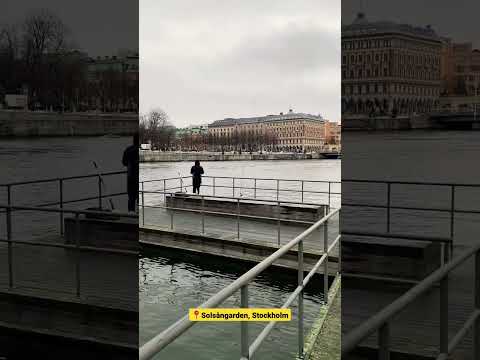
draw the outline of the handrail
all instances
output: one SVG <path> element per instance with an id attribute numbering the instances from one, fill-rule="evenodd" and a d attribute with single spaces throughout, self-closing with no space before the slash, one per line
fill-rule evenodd
<path id="1" fill-rule="evenodd" d="M 66 213 L 82 215 L 99 215 L 97 216 L 113 215 L 136 219 L 138 218 L 138 215 L 136 214 L 117 212 L 111 212 L 107 213 L 99 211 L 87 210 L 80 210 L 64 208 L 50 208 L 30 206 L 19 206 L 0 203 L 0 208 L 12 210 L 36 211 L 43 212 L 62 213 Z"/>
<path id="2" fill-rule="evenodd" d="M 300 182 L 302 181 L 308 183 L 330 183 L 341 184 L 341 181 L 317 180 L 292 179 L 272 178 L 266 178 L 244 177 L 220 176 L 203 175 L 202 178 L 212 178 L 227 179 L 252 180 L 267 181 L 271 181 L 294 182 Z M 180 176 L 178 177 L 166 178 L 158 179 L 142 180 L 139 182 L 158 182 L 166 180 L 167 181 L 174 180 L 191 178 L 191 176 Z"/>
<path id="3" fill-rule="evenodd" d="M 225 199 L 245 201 L 260 202 L 269 202 L 277 204 L 277 203 L 286 204 L 299 204 L 313 206 L 317 206 L 322 205 L 317 203 L 309 203 L 296 201 L 282 200 L 276 200 L 259 198 L 241 197 L 228 196 L 212 195 L 206 195 L 202 194 L 198 195 L 190 194 L 185 194 L 192 196 L 207 198 L 212 198 Z M 158 194 L 175 195 L 180 193 L 161 191 L 163 190 L 139 190 L 139 193 L 149 194 L 148 193 L 154 194 Z M 182 193 L 180 194 L 184 194 L 186 193 Z"/>
<path id="4" fill-rule="evenodd" d="M 51 182 L 57 182 L 61 180 L 68 180 L 81 179 L 102 176 L 108 176 L 113 175 L 126 174 L 127 172 L 123 170 L 121 171 L 99 173 L 83 175 L 63 177 L 51 178 L 42 179 L 38 180 L 32 180 L 20 182 L 4 183 L 0 184 L 1 187 L 12 186 L 26 185 L 31 184 Z"/>
<path id="5" fill-rule="evenodd" d="M 369 336 L 376 331 L 381 331 L 379 338 L 384 338 L 380 342 L 380 346 L 379 355 L 389 351 L 388 334 L 388 324 L 391 319 L 403 310 L 420 296 L 435 286 L 440 281 L 446 281 L 447 275 L 472 256 L 476 254 L 476 295 L 475 304 L 477 308 L 474 313 L 475 318 L 467 321 L 459 333 L 461 335 L 466 333 L 465 329 L 472 326 L 475 321 L 480 322 L 480 242 L 455 258 L 428 276 L 419 283 L 386 307 L 342 337 L 342 355 L 346 355 L 352 351 L 364 340 Z M 448 299 L 445 294 L 446 283 L 441 284 L 442 291 L 441 298 L 443 311 L 447 309 L 445 303 Z M 448 335 L 447 329 L 441 328 L 440 332 L 443 336 Z M 455 336 L 451 344 L 456 345 L 459 341 L 458 336 Z M 441 339 L 441 345 L 444 350 L 448 343 L 443 343 L 445 339 Z M 441 349 L 440 357 L 447 353 Z M 449 316 L 443 312 L 440 316 Z M 441 320 L 441 327 L 446 325 Z M 451 347 L 448 352 L 452 351 Z M 480 348 L 476 350 L 480 352 Z"/>
<path id="6" fill-rule="evenodd" d="M 302 233 L 284 245 L 223 289 L 198 306 L 200 308 L 209 308 L 216 307 L 242 288 L 242 294 L 250 282 L 295 246 L 299 245 L 299 282 L 300 280 L 300 271 L 302 272 L 301 281 L 299 285 L 286 302 L 292 301 L 298 296 L 305 285 L 303 276 L 303 239 L 311 234 L 315 231 L 322 225 L 326 224 L 330 218 L 339 212 L 340 208 L 332 211 Z M 139 356 L 139 360 L 146 360 L 151 358 L 195 324 L 195 322 L 191 322 L 186 315 L 141 346 Z M 257 348 L 260 342 L 267 336 L 262 332 L 258 337 L 262 336 L 261 340 L 257 340 L 246 350 L 249 354 Z M 323 262 L 328 258 L 328 249 L 319 261 Z M 269 324 L 265 329 L 270 329 L 274 326 Z M 315 265 L 314 270 L 319 269 Z M 310 280 L 311 276 L 305 280 Z M 339 239 L 337 237 L 335 244 Z M 242 347 L 246 345 L 242 343 Z M 325 274 L 328 278 L 328 273 Z M 324 241 L 326 244 L 326 237 Z"/>

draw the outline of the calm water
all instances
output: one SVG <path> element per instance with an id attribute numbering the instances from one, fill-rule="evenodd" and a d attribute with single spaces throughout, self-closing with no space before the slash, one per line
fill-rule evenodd
<path id="1" fill-rule="evenodd" d="M 90 174 L 98 173 L 91 161 L 96 161 L 101 172 L 120 171 L 124 170 L 121 160 L 124 149 L 132 142 L 130 137 L 68 137 L 64 138 L 36 138 L 7 140 L 0 138 L 0 184 L 15 182 Z M 13 216 L 13 234 L 15 238 L 42 236 L 48 233 L 58 232 L 59 227 L 58 214 L 36 214 L 24 212 L 16 212 L 19 216 Z M 24 185 L 12 187 L 11 193 L 13 205 L 36 205 L 59 201 L 59 186 L 58 182 L 33 185 Z M 97 179 L 72 180 L 64 182 L 64 200 L 76 199 L 97 194 Z M 123 174 L 105 178 L 104 193 L 125 192 L 126 182 Z M 86 201 L 78 203 L 72 203 L 64 207 L 82 209 L 97 205 L 97 201 Z M 126 201 L 124 197 L 117 197 L 112 200 L 116 209 L 126 211 Z M 0 187 L 0 203 L 7 203 L 7 195 L 6 188 Z M 3 236 L 5 228 L 4 216 L 0 214 L 0 232 Z"/>
<path id="2" fill-rule="evenodd" d="M 140 263 L 140 341 L 143 343 L 173 323 L 185 314 L 190 307 L 196 306 L 235 280 L 252 266 L 219 259 L 185 255 L 164 254 L 159 255 L 145 254 Z M 306 161 L 248 161 L 226 162 L 202 162 L 206 175 L 221 176 L 340 181 L 341 160 L 308 160 Z M 187 360 L 193 359 L 206 360 L 227 360 L 239 358 L 240 329 L 238 324 L 198 324 L 164 350 L 157 358 Z M 251 306 L 266 307 L 279 307 L 294 289 L 297 280 L 296 273 L 274 270 L 257 278 L 253 285 L 249 287 L 250 297 L 254 302 Z M 277 360 L 292 359 L 297 351 L 296 329 L 297 323 L 293 322 L 278 325 L 261 347 L 256 358 Z M 188 176 L 192 164 L 185 162 L 175 163 L 141 163 L 140 180 L 149 180 L 182 176 Z M 307 332 L 321 305 L 323 285 L 321 279 L 315 281 L 309 286 L 305 302 Z M 252 323 L 250 343 L 266 324 L 259 323 Z M 285 200 L 300 201 L 300 193 L 281 193 L 280 198 Z M 225 302 L 224 307 L 239 307 L 239 295 Z M 305 184 L 305 190 L 326 190 L 326 185 Z M 259 181 L 256 186 L 266 188 L 276 188 L 276 182 Z M 161 190 L 164 182 L 158 183 L 146 183 L 146 189 Z M 280 188 L 300 189 L 301 184 L 284 182 Z M 216 195 L 232 196 L 232 190 L 216 188 Z M 235 196 L 253 196 L 253 190 L 237 190 Z M 247 180 L 238 180 L 236 186 L 252 187 L 253 183 Z M 226 180 L 217 180 L 216 185 L 231 186 L 231 179 Z M 262 191 L 262 196 L 275 198 L 276 192 Z M 161 202 L 162 196 L 150 196 L 150 203 Z M 179 186 L 178 180 L 167 182 L 167 188 Z M 202 187 L 202 193 L 211 193 L 212 188 Z M 211 184 L 211 179 L 204 179 L 203 184 Z M 339 205 L 339 197 L 332 200 Z M 323 200 L 314 197 L 310 196 L 310 200 Z M 331 190 L 340 191 L 339 186 Z M 296 312 L 295 306 L 291 309 Z"/>
<path id="3" fill-rule="evenodd" d="M 342 179 L 394 180 L 401 181 L 448 183 L 469 183 L 480 184 L 480 168 L 478 164 L 480 156 L 480 131 L 410 131 L 385 133 L 348 132 L 343 134 L 344 154 L 342 161 Z M 446 213 L 392 210 L 392 232 L 416 235 L 450 237 L 450 215 Z M 392 205 L 449 209 L 451 197 L 450 188 L 442 186 L 424 186 L 392 185 Z M 342 211 L 342 229 L 384 232 L 386 214 L 384 210 L 364 208 L 351 209 L 344 207 Z M 348 202 L 382 204 L 386 204 L 386 186 L 382 184 L 352 184 L 344 181 L 342 185 L 343 202 Z M 480 230 L 480 219 L 478 215 L 456 213 L 455 218 L 454 244 L 460 248 L 479 240 Z M 458 186 L 455 191 L 455 209 L 480 210 L 480 187 L 477 189 Z"/>
<path id="4" fill-rule="evenodd" d="M 140 262 L 140 343 L 142 344 L 186 314 L 190 307 L 195 307 L 232 282 L 249 269 L 250 265 L 196 255 L 163 252 L 144 254 Z M 199 323 L 167 347 L 155 359 L 202 360 L 231 360 L 239 358 L 240 328 L 238 323 Z M 296 279 L 296 272 L 272 270 L 261 275 L 248 287 L 252 307 L 279 307 L 295 289 Z M 293 359 L 297 349 L 296 334 L 297 321 L 278 324 L 261 347 L 256 358 L 278 360 Z M 307 288 L 304 304 L 306 319 L 312 319 L 318 312 L 322 302 L 322 278 L 315 278 Z M 267 323 L 252 323 L 250 327 L 250 343 Z M 239 295 L 225 301 L 223 307 L 239 307 L 240 303 Z M 306 329 L 310 329 L 311 321 L 307 320 Z M 292 306 L 292 310 L 296 319 L 296 306 Z"/>

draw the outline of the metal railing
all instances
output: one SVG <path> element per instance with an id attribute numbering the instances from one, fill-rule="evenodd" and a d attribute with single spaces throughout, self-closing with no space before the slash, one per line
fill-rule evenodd
<path id="1" fill-rule="evenodd" d="M 454 246 L 455 224 L 455 214 L 480 214 L 480 210 L 465 209 L 461 209 L 456 206 L 456 198 L 458 190 L 462 188 L 473 188 L 480 189 L 480 184 L 468 183 L 451 183 L 429 182 L 396 181 L 380 180 L 346 179 L 342 179 L 343 184 L 354 184 L 377 185 L 385 187 L 385 203 L 381 204 L 349 202 L 342 198 L 342 207 L 346 208 L 353 207 L 380 209 L 385 209 L 386 213 L 386 230 L 384 233 L 374 234 L 359 233 L 355 234 L 351 233 L 350 235 L 381 237 L 401 238 L 403 234 L 392 233 L 391 228 L 392 210 L 416 211 L 442 213 L 448 214 L 449 228 L 448 230 L 449 234 L 445 237 L 436 237 L 436 239 L 431 238 L 427 241 L 433 241 L 438 240 L 441 244 L 441 255 L 442 261 L 448 261 L 449 257 L 453 256 Z M 411 186 L 419 188 L 429 187 L 431 190 L 435 188 L 445 188 L 449 196 L 449 207 L 408 206 L 392 205 L 392 194 L 395 186 Z M 413 235 L 411 240 L 421 240 L 421 236 Z M 449 244 L 449 251 L 446 249 Z M 348 189 L 346 193 L 348 197 Z"/>
<path id="2" fill-rule="evenodd" d="M 304 323 L 303 300 L 305 287 L 323 264 L 324 268 L 324 299 L 328 302 L 328 266 L 329 256 L 335 246 L 340 245 L 340 235 L 328 246 L 328 222 L 331 217 L 340 212 L 340 208 L 330 212 L 305 231 L 286 244 L 245 273 L 229 285 L 198 306 L 198 308 L 215 308 L 239 291 L 241 296 L 241 308 L 249 308 L 249 297 L 248 286 L 255 278 L 293 248 L 298 245 L 298 280 L 296 289 L 286 300 L 281 307 L 286 308 L 290 307 L 294 300 L 298 298 L 298 358 L 304 358 Z M 189 320 L 186 315 L 141 346 L 139 359 L 143 360 L 150 359 L 197 323 Z M 324 235 L 323 254 L 308 274 L 304 277 L 303 240 L 321 227 L 323 225 Z M 240 322 L 241 333 L 240 350 L 239 358 L 243 360 L 251 359 L 254 354 L 272 330 L 277 322 L 273 321 L 267 324 L 251 344 L 249 344 L 248 322 Z M 340 262 L 340 251 L 339 253 L 339 264 Z"/>
<path id="3" fill-rule="evenodd" d="M 341 182 L 337 181 L 308 180 L 296 179 L 261 178 L 245 177 L 205 176 L 202 176 L 202 179 L 210 179 L 209 183 L 202 182 L 201 187 L 211 189 L 210 195 L 216 196 L 219 189 L 231 189 L 232 193 L 232 197 L 236 197 L 237 192 L 248 190 L 253 191 L 253 199 L 258 199 L 262 198 L 258 192 L 261 191 L 274 193 L 275 200 L 280 200 L 282 194 L 295 193 L 300 195 L 300 203 L 304 203 L 306 195 L 310 195 L 319 194 L 328 195 L 328 199 L 327 203 L 330 207 L 332 200 L 332 196 L 342 195 L 340 191 L 333 191 L 332 187 L 341 185 Z M 178 176 L 180 177 L 148 180 L 144 180 L 140 181 L 141 191 L 145 190 L 145 184 L 150 183 L 163 183 L 162 191 L 175 190 L 183 191 L 186 186 L 191 186 L 192 176 Z M 321 184 L 326 186 L 326 190 L 309 190 L 304 187 L 309 184 Z M 285 183 L 298 185 L 299 189 L 281 188 Z M 275 187 L 266 187 L 258 186 L 260 182 L 272 182 Z M 246 181 L 251 183 L 251 187 L 239 184 L 239 181 Z M 172 181 L 178 182 L 176 186 L 167 187 L 167 183 Z M 222 184 L 218 183 L 221 179 L 224 183 Z M 229 184 L 225 184 L 228 179 Z"/>
<path id="4" fill-rule="evenodd" d="M 75 278 L 76 286 L 75 291 L 76 297 L 81 298 L 81 283 L 80 279 L 81 267 L 81 258 L 80 256 L 82 252 L 90 252 L 105 253 L 132 256 L 138 256 L 138 252 L 134 251 L 82 245 L 80 243 L 80 215 L 104 216 L 105 212 L 95 211 L 79 210 L 38 207 L 24 206 L 15 206 L 7 204 L 0 204 L 0 209 L 4 209 L 6 213 L 6 238 L 0 238 L 0 243 L 7 243 L 8 249 L 8 256 L 7 260 L 8 272 L 8 287 L 10 290 L 15 288 L 14 279 L 14 260 L 13 253 L 14 249 L 13 244 L 20 244 L 26 246 L 52 248 L 60 248 L 75 251 Z M 75 245 L 59 243 L 42 241 L 34 241 L 16 240 L 12 238 L 12 219 L 14 211 L 71 214 L 75 217 Z M 114 212 L 115 216 L 121 216 L 127 218 L 137 219 L 138 215 Z M 48 291 L 53 289 L 44 289 Z"/>
<path id="5" fill-rule="evenodd" d="M 462 254 L 456 257 L 442 267 L 431 274 L 396 300 L 382 310 L 342 337 L 342 356 L 348 355 L 368 337 L 378 331 L 378 360 L 390 360 L 391 342 L 390 330 L 393 323 L 393 318 L 422 295 L 436 286 L 440 281 L 440 325 L 439 338 L 440 348 L 437 360 L 446 360 L 450 354 L 454 351 L 470 330 L 473 330 L 473 340 L 472 359 L 480 359 L 480 244 L 477 244 Z M 474 283 L 474 310 L 453 338 L 449 341 L 448 329 L 449 325 L 448 306 L 448 277 L 451 272 L 471 258 L 475 256 Z"/>
<path id="6" fill-rule="evenodd" d="M 200 199 L 201 209 L 195 209 L 182 207 L 168 206 L 165 201 L 165 205 L 159 205 L 153 206 L 145 205 L 145 195 L 152 194 L 164 195 L 165 197 L 174 199 L 177 194 L 168 192 L 158 191 L 140 191 L 141 205 L 141 226 L 146 228 L 145 215 L 145 209 L 163 209 L 169 211 L 170 219 L 169 230 L 175 230 L 175 212 L 186 212 L 200 215 L 200 226 L 201 230 L 199 231 L 202 235 L 206 234 L 206 216 L 211 215 L 235 218 L 236 237 L 238 241 L 241 237 L 241 219 L 249 219 L 257 221 L 267 221 L 276 222 L 277 234 L 277 245 L 280 246 L 281 242 L 281 224 L 284 223 L 290 224 L 311 225 L 317 221 L 313 221 L 283 218 L 281 216 L 280 207 L 284 205 L 292 205 L 300 203 L 286 201 L 262 200 L 247 198 L 200 195 L 195 195 Z M 250 203 L 255 200 L 259 203 L 273 204 L 276 208 L 277 217 L 273 217 L 256 215 L 252 215 L 241 213 L 241 204 Z M 220 211 L 208 210 L 204 203 L 210 199 L 218 199 L 226 201 L 234 201 L 236 204 L 236 212 Z M 330 210 L 329 206 L 324 204 L 323 209 L 323 213 L 317 212 L 319 218 L 326 215 Z M 318 204 L 312 203 L 302 203 L 305 205 L 318 206 Z M 318 212 L 322 208 L 318 207 Z"/>
<path id="7" fill-rule="evenodd" d="M 6 238 L 0 238 L 0 243 L 7 243 L 8 289 L 15 289 L 14 274 L 14 244 L 26 246 L 50 248 L 57 248 L 75 251 L 75 274 L 76 284 L 75 295 L 80 298 L 81 294 L 81 285 L 80 278 L 81 260 L 80 253 L 85 252 L 94 252 L 133 256 L 138 256 L 138 252 L 134 251 L 102 247 L 80 245 L 80 216 L 104 216 L 102 199 L 126 195 L 126 192 L 110 193 L 104 193 L 104 177 L 127 174 L 126 171 L 109 172 L 66 177 L 52 178 L 6 183 L 0 184 L 0 188 L 6 189 L 6 204 L 0 204 L 0 211 L 5 217 Z M 64 218 L 66 213 L 73 216 L 75 220 L 75 244 L 68 244 L 55 242 L 32 240 L 21 240 L 13 239 L 12 232 L 13 216 L 20 213 L 26 212 L 58 214 L 59 218 L 59 234 L 64 236 Z M 24 186 L 38 184 L 58 184 L 58 201 L 31 205 L 14 205 L 13 193 L 16 188 Z M 65 199 L 64 185 L 69 181 L 95 179 L 97 183 L 95 192 L 84 197 Z M 98 211 L 69 209 L 64 205 L 88 201 L 96 200 Z M 138 219 L 138 215 L 116 212 L 112 212 L 113 215 L 133 219 Z M 56 204 L 58 207 L 53 208 Z"/>
<path id="8" fill-rule="evenodd" d="M 56 201 L 40 204 L 35 204 L 36 207 L 46 207 L 59 205 L 60 209 L 63 209 L 64 205 L 94 200 L 97 200 L 97 206 L 100 211 L 103 207 L 102 199 L 126 195 L 128 192 L 111 193 L 105 194 L 103 187 L 105 186 L 104 177 L 126 174 L 126 171 L 117 171 L 115 172 L 109 172 L 84 175 L 64 177 L 25 181 L 0 184 L 0 188 L 6 189 L 7 205 L 13 205 L 13 190 L 18 187 L 28 185 L 46 184 L 49 183 L 58 184 L 58 201 Z M 91 178 L 97 179 L 97 194 L 81 198 L 65 200 L 64 193 L 64 186 L 69 181 L 76 180 L 93 179 Z M 63 211 L 59 211 L 59 216 L 60 232 L 63 236 L 64 216 Z"/>

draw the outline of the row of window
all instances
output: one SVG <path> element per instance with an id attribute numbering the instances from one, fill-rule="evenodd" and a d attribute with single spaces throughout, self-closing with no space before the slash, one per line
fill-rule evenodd
<path id="1" fill-rule="evenodd" d="M 383 48 L 395 48 L 410 49 L 420 51 L 434 51 L 440 49 L 440 44 L 438 43 L 434 44 L 428 43 L 422 40 L 415 41 L 396 38 L 398 39 L 366 39 L 346 40 L 342 41 L 342 50 L 353 50 Z"/>
<path id="2" fill-rule="evenodd" d="M 421 87 L 409 85 L 401 84 L 392 84 L 390 87 L 390 93 L 395 94 L 406 94 L 420 96 L 439 96 L 439 89 L 432 87 Z M 388 87 L 384 84 L 362 84 L 359 85 L 342 86 L 342 95 L 373 94 L 388 94 Z"/>

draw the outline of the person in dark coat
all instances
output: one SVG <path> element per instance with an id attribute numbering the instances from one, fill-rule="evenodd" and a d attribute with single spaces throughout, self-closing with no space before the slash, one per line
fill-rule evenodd
<path id="1" fill-rule="evenodd" d="M 194 166 L 192 166 L 191 171 L 192 176 L 193 192 L 199 194 L 201 182 L 201 177 L 204 173 L 203 167 L 200 166 L 200 161 L 196 160 Z"/>
<path id="2" fill-rule="evenodd" d="M 125 167 L 127 167 L 127 182 L 128 204 L 128 211 L 135 212 L 136 208 L 136 203 L 138 200 L 138 193 L 139 171 L 139 137 L 138 133 L 133 136 L 133 144 L 126 148 L 123 154 L 122 162 Z"/>

